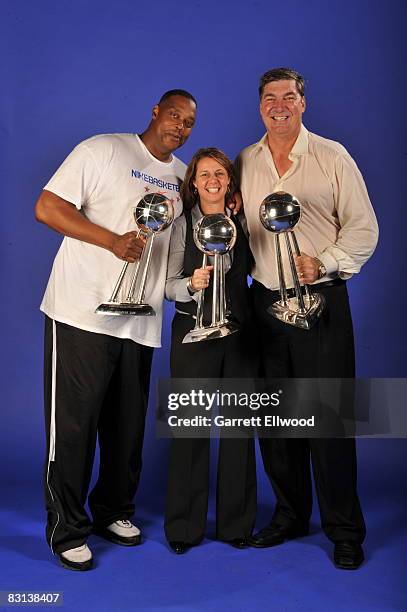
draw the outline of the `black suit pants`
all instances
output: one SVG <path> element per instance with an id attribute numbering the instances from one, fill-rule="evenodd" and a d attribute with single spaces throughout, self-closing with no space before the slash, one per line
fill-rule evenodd
<path id="1" fill-rule="evenodd" d="M 207 514 L 209 487 L 209 460 L 210 440 L 201 438 L 174 438 L 171 443 L 165 525 L 166 538 L 170 541 L 182 541 L 191 545 L 199 543 L 204 538 Z M 256 484 L 254 440 L 250 438 L 232 439 L 220 438 L 217 479 L 216 532 L 217 539 L 230 540 L 237 538 L 246 538 L 251 534 L 254 524 L 256 508 Z M 193 326 L 193 317 L 176 313 L 172 328 L 171 363 L 171 375 L 175 378 L 222 378 L 248 377 L 252 375 L 253 359 L 250 355 L 250 339 L 241 331 L 225 338 L 189 344 L 182 344 L 182 339 Z"/>
<path id="2" fill-rule="evenodd" d="M 357 493 L 357 467 L 355 441 L 351 438 L 321 439 L 283 439 L 261 438 L 260 445 L 264 466 L 277 499 L 273 522 L 282 525 L 307 529 L 312 509 L 312 496 L 310 463 L 311 459 L 323 530 L 332 541 L 347 540 L 362 542 L 365 536 L 365 525 Z M 303 330 L 281 322 L 270 315 L 266 309 L 280 297 L 257 282 L 253 282 L 252 288 L 256 320 L 261 330 L 262 363 L 263 375 L 268 378 L 278 377 L 321 378 L 353 378 L 355 373 L 353 330 L 346 284 L 317 289 L 325 296 L 326 306 L 321 318 L 311 330 Z"/>

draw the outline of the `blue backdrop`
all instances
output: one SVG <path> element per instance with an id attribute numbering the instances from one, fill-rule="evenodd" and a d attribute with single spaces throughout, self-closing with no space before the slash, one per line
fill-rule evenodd
<path id="1" fill-rule="evenodd" d="M 291 66 L 306 76 L 308 105 L 303 122 L 309 130 L 343 143 L 356 160 L 364 176 L 379 220 L 381 234 L 377 251 L 359 275 L 349 283 L 356 335 L 358 372 L 360 376 L 402 377 L 406 375 L 406 235 L 405 220 L 406 166 L 405 135 L 406 81 L 404 73 L 405 33 L 405 4 L 402 0 L 302 1 L 249 0 L 240 3 L 217 0 L 140 1 L 44 0 L 0 0 L 1 88 L 0 109 L 1 149 L 1 240 L 3 349 L 2 354 L 2 416 L 0 456 L 5 507 L 12 488 L 39 488 L 44 449 L 42 414 L 42 350 L 43 320 L 38 308 L 61 237 L 33 220 L 33 205 L 44 184 L 76 143 L 96 133 L 142 131 L 149 121 L 152 107 L 167 88 L 186 88 L 198 99 L 198 121 L 187 144 L 178 153 L 186 163 L 199 146 L 218 146 L 233 158 L 241 148 L 258 140 L 264 131 L 258 112 L 258 77 L 270 67 Z M 401 496 L 400 482 L 406 475 L 405 441 L 363 441 L 360 447 L 361 485 L 366 495 L 381 483 Z M 166 442 L 154 440 L 151 410 L 144 457 L 145 465 L 139 498 L 148 507 L 161 509 L 164 488 Z M 153 378 L 167 375 L 169 327 L 172 310 L 168 306 L 164 329 L 164 348 L 155 354 Z M 270 499 L 270 490 L 260 470 L 260 499 Z"/>

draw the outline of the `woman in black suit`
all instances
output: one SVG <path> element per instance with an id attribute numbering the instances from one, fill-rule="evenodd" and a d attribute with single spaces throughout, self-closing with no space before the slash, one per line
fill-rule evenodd
<path id="1" fill-rule="evenodd" d="M 176 378 L 248 378 L 255 375 L 254 364 L 253 337 L 249 327 L 250 312 L 247 276 L 251 272 L 252 257 L 242 225 L 242 219 L 237 216 L 233 218 L 237 231 L 237 239 L 231 255 L 226 257 L 226 293 L 228 310 L 240 328 L 238 332 L 222 338 L 186 344 L 182 344 L 183 337 L 194 327 L 198 292 L 205 288 L 203 317 L 205 325 L 211 322 L 212 284 L 212 265 L 202 268 L 202 254 L 193 241 L 193 227 L 204 214 L 227 213 L 226 200 L 237 190 L 233 165 L 226 155 L 217 149 L 207 148 L 198 150 L 189 164 L 181 192 L 185 213 L 175 221 L 172 232 L 165 297 L 176 302 L 176 312 L 172 325 L 171 356 L 171 377 Z M 171 446 L 165 528 L 166 536 L 172 550 L 179 555 L 203 539 L 205 531 L 209 488 L 209 438 L 174 438 Z M 256 485 L 254 439 L 247 438 L 220 438 L 217 481 L 216 538 L 239 548 L 244 548 L 253 528 L 256 508 Z"/>

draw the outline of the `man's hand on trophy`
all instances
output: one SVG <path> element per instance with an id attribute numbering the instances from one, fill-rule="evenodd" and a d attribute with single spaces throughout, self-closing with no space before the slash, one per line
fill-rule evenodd
<path id="1" fill-rule="evenodd" d="M 235 215 L 239 213 L 239 212 L 243 207 L 243 202 L 242 197 L 240 191 L 236 191 L 238 192 L 233 193 L 229 199 L 227 200 L 226 204 L 229 209 L 233 211 L 233 215 Z M 227 193 L 226 196 L 227 198 Z"/>
<path id="2" fill-rule="evenodd" d="M 319 270 L 321 263 L 318 259 L 310 256 L 302 252 L 301 256 L 296 256 L 294 257 L 297 273 L 301 284 L 310 284 L 316 281 L 319 277 Z"/>
<path id="3" fill-rule="evenodd" d="M 195 269 L 193 274 L 191 278 L 191 287 L 193 291 L 199 291 L 208 287 L 210 280 L 210 275 L 212 270 L 214 266 L 210 265 L 203 268 Z"/>
<path id="4" fill-rule="evenodd" d="M 132 263 L 141 257 L 145 245 L 146 239 L 136 231 L 131 231 L 118 236 L 114 239 L 111 249 L 114 255 L 120 259 Z"/>

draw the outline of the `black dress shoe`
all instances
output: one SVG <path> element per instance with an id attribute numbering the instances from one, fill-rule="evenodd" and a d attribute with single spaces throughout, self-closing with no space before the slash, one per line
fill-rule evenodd
<path id="1" fill-rule="evenodd" d="M 180 541 L 169 541 L 169 545 L 172 551 L 176 554 L 180 555 L 185 553 L 190 549 L 190 545 L 184 542 Z"/>
<path id="2" fill-rule="evenodd" d="M 262 548 L 270 547 L 281 544 L 287 539 L 292 539 L 308 535 L 310 529 L 306 528 L 299 529 L 291 527 L 276 525 L 278 524 L 272 524 L 260 530 L 257 534 L 252 535 L 248 540 L 248 544 L 253 547 Z"/>
<path id="3" fill-rule="evenodd" d="M 225 540 L 225 542 L 235 548 L 240 549 L 244 549 L 248 547 L 249 546 L 248 541 L 247 539 L 241 538 L 234 538 L 236 539 L 229 540 Z"/>
<path id="4" fill-rule="evenodd" d="M 364 555 L 362 547 L 358 542 L 348 541 L 340 541 L 335 543 L 334 554 L 334 563 L 337 568 L 352 570 L 358 569 L 364 560 Z"/>

